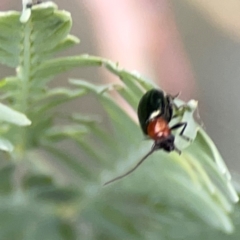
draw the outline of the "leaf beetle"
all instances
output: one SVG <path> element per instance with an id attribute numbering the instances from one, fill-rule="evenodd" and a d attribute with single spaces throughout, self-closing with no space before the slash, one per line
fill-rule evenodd
<path id="1" fill-rule="evenodd" d="M 179 111 L 181 108 L 184 112 L 186 105 L 179 107 L 174 103 L 174 99 L 179 95 L 172 96 L 159 89 L 151 89 L 144 94 L 140 100 L 137 111 L 139 123 L 143 133 L 149 138 L 154 141 L 153 145 L 149 152 L 138 162 L 136 166 L 124 174 L 117 177 L 103 184 L 106 185 L 122 178 L 128 175 L 134 171 L 145 159 L 155 151 L 161 149 L 167 152 L 175 151 L 180 154 L 182 152 L 174 145 L 175 137 L 172 133 L 172 131 L 177 129 L 182 128 L 179 135 L 186 140 L 189 141 L 190 139 L 183 134 L 187 126 L 187 122 L 179 122 L 170 127 L 169 124 L 172 119 L 179 116 Z M 178 112 L 175 114 L 173 113 Z"/>

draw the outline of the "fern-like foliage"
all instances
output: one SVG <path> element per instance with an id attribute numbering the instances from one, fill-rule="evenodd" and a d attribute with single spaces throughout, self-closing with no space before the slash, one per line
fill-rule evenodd
<path id="1" fill-rule="evenodd" d="M 28 8 L 24 8 L 23 12 L 0 12 L 0 63 L 16 69 L 16 75 L 3 78 L 0 85 L 1 99 L 6 105 L 0 104 L 1 135 L 0 149 L 10 153 L 1 153 L 0 184 L 0 239 L 22 239 L 26 240 L 49 239 L 53 240 L 66 239 L 122 239 L 239 239 L 239 230 L 230 236 L 234 229 L 234 225 L 239 226 L 239 206 L 236 214 L 232 215 L 234 203 L 238 201 L 238 197 L 230 181 L 230 175 L 222 159 L 213 143 L 204 131 L 194 122 L 193 113 L 197 106 L 195 101 L 188 102 L 189 110 L 183 112 L 178 120 L 188 121 L 186 134 L 195 141 L 189 144 L 177 138 L 177 145 L 184 151 L 180 157 L 177 153 L 166 154 L 160 151 L 155 153 L 135 172 L 127 178 L 103 188 L 104 182 L 128 170 L 151 146 L 151 142 L 144 140 L 138 125 L 119 104 L 110 92 L 115 90 L 134 110 L 145 91 L 156 86 L 138 74 L 126 71 L 110 61 L 97 57 L 85 55 L 66 57 L 55 57 L 62 51 L 78 43 L 79 39 L 69 34 L 72 23 L 70 14 L 65 11 L 60 11 L 54 3 L 47 2 Z M 71 79 L 68 88 L 49 88 L 48 83 L 57 75 L 73 68 L 83 66 L 103 66 L 122 80 L 124 87 L 113 84 L 97 86 L 83 80 Z M 67 102 L 81 97 L 89 93 L 98 99 L 99 105 L 107 112 L 109 125 L 104 127 L 98 118 L 86 116 L 80 113 L 74 113 L 69 116 L 62 114 L 57 107 Z M 66 142 L 71 144 L 72 148 L 66 146 Z M 183 104 L 178 99 L 175 104 Z"/>

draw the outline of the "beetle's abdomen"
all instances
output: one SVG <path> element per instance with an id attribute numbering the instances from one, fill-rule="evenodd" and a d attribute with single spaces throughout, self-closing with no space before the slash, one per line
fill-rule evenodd
<path id="1" fill-rule="evenodd" d="M 171 133 L 171 132 L 168 126 L 168 123 L 165 119 L 161 118 L 157 118 L 150 121 L 147 127 L 147 132 L 148 136 L 154 140 L 157 140 L 161 138 L 165 138 L 168 137 Z"/>

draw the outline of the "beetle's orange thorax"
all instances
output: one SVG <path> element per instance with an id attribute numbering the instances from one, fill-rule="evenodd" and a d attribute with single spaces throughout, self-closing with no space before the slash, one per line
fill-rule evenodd
<path id="1" fill-rule="evenodd" d="M 155 140 L 159 139 L 160 138 L 164 138 L 170 135 L 171 133 L 170 129 L 168 125 L 168 122 L 164 119 L 160 117 L 161 118 L 156 118 L 150 121 L 147 127 L 147 132 L 149 137 Z"/>

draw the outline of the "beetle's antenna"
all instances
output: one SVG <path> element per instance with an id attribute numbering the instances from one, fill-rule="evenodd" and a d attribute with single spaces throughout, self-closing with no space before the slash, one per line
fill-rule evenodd
<path id="1" fill-rule="evenodd" d="M 105 184 L 104 182 L 104 186 L 109 184 L 115 181 L 123 178 L 131 173 L 137 169 L 144 161 L 149 156 L 156 150 L 158 149 L 157 145 L 154 143 L 150 151 L 137 163 L 135 167 L 134 167 L 130 170 L 124 174 L 117 177 L 111 180 L 106 182 Z"/>
<path id="2" fill-rule="evenodd" d="M 172 95 L 168 94 L 173 100 L 177 98 L 181 95 L 181 91 L 177 93 L 178 94 Z"/>
<path id="3" fill-rule="evenodd" d="M 174 150 L 180 155 L 181 155 L 181 151 L 174 145 Z"/>

